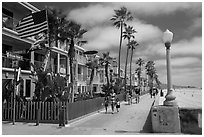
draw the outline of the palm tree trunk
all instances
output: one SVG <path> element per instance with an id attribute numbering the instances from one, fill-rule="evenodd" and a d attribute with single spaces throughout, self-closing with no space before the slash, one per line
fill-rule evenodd
<path id="1" fill-rule="evenodd" d="M 74 102 L 74 82 L 73 67 L 73 61 L 75 54 L 74 45 L 74 41 L 75 40 L 71 39 L 70 49 L 69 50 L 70 64 L 70 75 L 71 87 L 70 88 L 72 89 L 70 90 L 72 94 L 71 102 Z"/>
<path id="2" fill-rule="evenodd" d="M 127 47 L 126 57 L 125 68 L 125 78 L 124 82 L 125 86 L 125 92 L 127 92 L 126 89 L 127 89 L 126 85 L 127 71 L 127 67 L 128 57 L 129 51 L 129 47 Z M 129 45 L 129 41 L 128 39 L 128 43 Z"/>
<path id="3" fill-rule="evenodd" d="M 72 68 L 73 64 L 73 58 L 70 58 L 70 80 L 71 84 L 70 82 L 71 86 L 70 84 L 70 90 L 72 94 L 71 101 L 72 102 L 74 102 L 74 90 L 73 85 L 74 87 L 73 82 L 74 82 L 73 77 L 73 66 Z"/>
<path id="4" fill-rule="evenodd" d="M 89 85 L 90 87 L 90 96 L 93 97 L 93 88 L 92 83 L 93 85 L 94 72 L 95 68 L 92 68 L 90 79 Z"/>
<path id="5" fill-rule="evenodd" d="M 139 83 L 138 82 L 139 88 L 140 93 L 141 91 L 141 73 L 142 69 L 141 71 L 141 66 L 138 67 L 140 67 L 140 71 L 138 75 L 138 79 Z"/>
<path id="6" fill-rule="evenodd" d="M 108 63 L 106 63 L 105 66 L 105 74 L 107 81 L 107 86 L 109 89 L 109 82 L 108 69 Z"/>
<path id="7" fill-rule="evenodd" d="M 153 84 L 151 75 L 149 75 L 149 88 L 151 95 L 153 91 L 152 92 L 153 86 Z"/>
<path id="8" fill-rule="evenodd" d="M 131 48 L 131 54 L 130 67 L 130 92 L 132 92 L 132 64 L 133 52 L 133 48 Z"/>
<path id="9" fill-rule="evenodd" d="M 122 33 L 123 29 L 123 23 L 121 21 L 121 29 L 120 42 L 119 53 L 118 66 L 118 82 L 119 80 L 118 84 L 120 84 L 120 64 L 121 54 L 122 40 L 122 35 L 123 31 Z"/>

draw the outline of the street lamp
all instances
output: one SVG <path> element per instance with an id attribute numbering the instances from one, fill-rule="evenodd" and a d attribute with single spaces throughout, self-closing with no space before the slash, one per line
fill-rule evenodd
<path id="1" fill-rule="evenodd" d="M 173 37 L 173 33 L 171 32 L 167 29 L 164 33 L 163 37 L 163 41 L 165 45 L 166 49 L 166 54 L 167 70 L 167 95 L 165 96 L 166 100 L 164 101 L 164 105 L 167 106 L 177 106 L 177 103 L 175 99 L 176 98 L 173 94 L 174 91 L 173 90 L 171 80 L 171 63 L 170 58 L 171 60 L 170 54 L 170 50 L 171 44 Z"/>

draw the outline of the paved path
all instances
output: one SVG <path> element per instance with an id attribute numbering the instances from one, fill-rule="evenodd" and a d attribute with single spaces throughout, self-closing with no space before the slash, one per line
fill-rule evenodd
<path id="1" fill-rule="evenodd" d="M 149 116 L 150 109 L 154 100 L 152 97 L 151 99 L 149 95 L 145 95 L 141 97 L 141 102 L 138 104 L 133 103 L 132 105 L 128 105 L 127 102 L 121 102 L 121 105 L 120 112 L 112 114 L 110 109 L 109 107 L 107 115 L 104 110 L 101 111 L 92 115 L 81 119 L 69 124 L 69 127 L 65 127 L 61 128 L 56 124 L 40 124 L 39 126 L 35 126 L 35 123 L 16 123 L 16 125 L 12 125 L 12 123 L 5 123 L 5 121 L 2 125 L 2 134 L 5 135 L 7 134 L 12 135 L 22 134 L 31 135 L 46 135 L 50 134 L 69 135 L 100 135 L 129 134 L 140 134 L 142 133 L 147 134 L 152 131 L 151 130 L 151 120 Z"/>

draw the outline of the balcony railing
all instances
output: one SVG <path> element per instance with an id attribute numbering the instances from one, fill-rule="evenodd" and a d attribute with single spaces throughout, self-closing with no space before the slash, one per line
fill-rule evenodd
<path id="1" fill-rule="evenodd" d="M 16 19 L 6 15 L 7 14 L 2 14 L 3 18 L 2 16 L 2 27 L 5 27 L 12 30 L 16 31 L 16 25 L 18 24 L 19 20 Z"/>
<path id="2" fill-rule="evenodd" d="M 87 59 L 83 56 L 76 54 L 76 58 L 78 62 L 78 63 L 82 64 L 86 64 L 87 63 Z"/>
<path id="3" fill-rule="evenodd" d="M 20 60 L 18 66 L 21 67 L 22 70 L 31 70 L 30 64 L 31 60 L 29 59 L 23 58 L 23 59 L 21 62 Z M 13 60 L 5 56 L 7 55 L 3 54 L 2 55 L 2 67 L 7 68 L 13 68 L 12 66 L 12 62 Z M 40 67 L 43 65 L 43 62 L 41 61 L 34 60 L 34 63 L 38 69 Z M 52 63 L 52 71 L 55 73 L 57 73 L 57 65 L 53 65 Z"/>
<path id="4" fill-rule="evenodd" d="M 84 82 L 88 80 L 88 79 L 87 75 L 79 74 L 78 75 L 78 81 Z"/>
<path id="5" fill-rule="evenodd" d="M 7 55 L 3 54 L 2 55 L 2 67 L 7 68 L 14 68 L 12 66 L 12 62 L 13 60 L 5 56 Z M 30 70 L 30 59 L 23 58 L 23 60 L 21 61 L 19 61 L 18 66 L 21 67 L 22 70 Z"/>

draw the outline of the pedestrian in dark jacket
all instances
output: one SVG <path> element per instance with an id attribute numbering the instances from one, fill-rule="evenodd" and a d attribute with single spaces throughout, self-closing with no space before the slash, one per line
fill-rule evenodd
<path id="1" fill-rule="evenodd" d="M 120 104 L 120 102 L 118 98 L 116 100 L 116 108 L 117 112 L 119 112 Z"/>
<path id="2" fill-rule="evenodd" d="M 140 99 L 140 89 L 138 87 L 136 90 L 136 103 L 139 103 Z"/>
<path id="3" fill-rule="evenodd" d="M 112 114 L 114 113 L 115 102 L 115 98 L 116 94 L 115 95 L 114 90 L 112 90 L 112 92 L 110 94 L 111 98 L 111 102 Z"/>
<path id="4" fill-rule="evenodd" d="M 108 97 L 106 96 L 104 100 L 104 104 L 106 112 L 107 113 L 108 104 L 109 100 L 108 102 Z"/>

